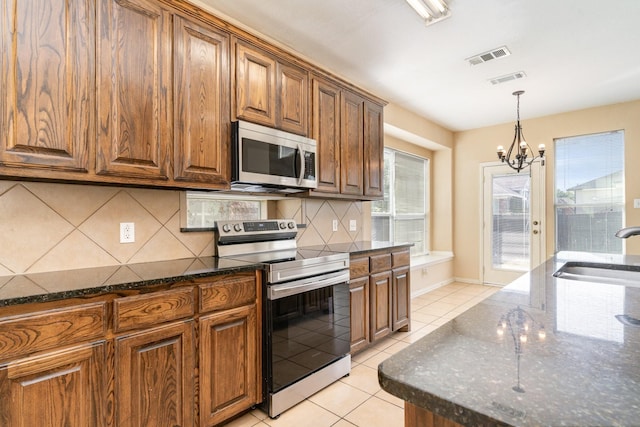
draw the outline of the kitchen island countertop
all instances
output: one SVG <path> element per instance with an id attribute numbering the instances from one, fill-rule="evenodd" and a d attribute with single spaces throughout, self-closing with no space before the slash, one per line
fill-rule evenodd
<path id="1" fill-rule="evenodd" d="M 640 287 L 604 284 L 556 278 L 552 274 L 568 261 L 576 260 L 610 264 L 640 265 L 640 256 L 570 255 L 554 257 L 415 343 L 381 363 L 378 369 L 379 382 L 384 390 L 406 401 L 412 406 L 463 425 L 534 426 L 544 425 L 563 426 L 593 425 L 640 426 L 640 327 L 621 323 L 616 316 L 625 314 L 640 320 Z M 518 321 L 527 322 L 526 342 L 521 342 Z"/>

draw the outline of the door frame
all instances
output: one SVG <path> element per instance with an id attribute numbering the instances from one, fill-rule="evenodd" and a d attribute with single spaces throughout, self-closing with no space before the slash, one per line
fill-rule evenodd
<path id="1" fill-rule="evenodd" d="M 532 232 L 537 231 L 536 238 L 530 238 L 530 263 L 529 270 L 545 261 L 546 257 L 546 223 L 545 172 L 545 163 L 544 159 L 538 159 L 528 168 L 520 172 L 529 174 L 531 178 L 530 193 L 530 217 L 532 225 L 531 227 Z M 501 162 L 496 161 L 494 162 L 486 162 L 480 163 L 479 173 L 480 175 L 479 191 L 480 197 L 479 231 L 480 235 L 479 244 L 479 275 L 481 283 L 487 283 L 500 286 L 503 286 L 509 283 L 496 283 L 496 281 L 486 281 L 485 254 L 486 233 L 485 232 L 485 203 L 486 199 L 485 194 L 485 185 L 484 180 L 486 168 L 495 167 L 503 167 L 505 172 L 515 172 Z M 532 224 L 537 220 L 537 226 Z"/>

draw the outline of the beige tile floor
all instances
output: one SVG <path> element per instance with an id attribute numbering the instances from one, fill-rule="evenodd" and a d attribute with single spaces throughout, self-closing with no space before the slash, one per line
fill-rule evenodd
<path id="1" fill-rule="evenodd" d="M 377 367 L 379 363 L 473 306 L 499 289 L 491 286 L 453 283 L 412 299 L 412 318 L 411 331 L 406 333 L 399 332 L 385 338 L 371 347 L 353 356 L 351 374 L 347 377 L 343 378 L 282 414 L 276 419 L 271 419 L 260 410 L 254 410 L 230 422 L 227 427 L 248 427 L 253 426 L 268 427 L 386 427 L 403 426 L 403 401 L 387 393 L 379 387 L 377 376 Z"/>

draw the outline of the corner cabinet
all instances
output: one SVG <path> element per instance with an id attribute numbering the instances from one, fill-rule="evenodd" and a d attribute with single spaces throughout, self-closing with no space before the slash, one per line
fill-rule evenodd
<path id="1" fill-rule="evenodd" d="M 308 135 L 307 111 L 308 107 L 308 89 L 309 79 L 307 70 L 289 63 L 285 60 L 244 40 L 236 39 L 234 43 L 235 53 L 235 76 L 233 85 L 235 89 L 235 117 L 302 135 Z"/>
<path id="2" fill-rule="evenodd" d="M 383 196 L 383 170 L 384 166 L 383 151 L 384 146 L 383 135 L 383 105 L 374 102 L 353 90 L 344 87 L 330 79 L 314 75 L 312 79 L 312 135 L 318 144 L 318 187 L 316 191 L 321 196 L 369 200 L 377 199 Z"/>
<path id="3" fill-rule="evenodd" d="M 410 331 L 410 285 L 409 248 L 400 247 L 373 251 L 361 254 L 351 255 L 350 262 L 351 352 L 355 353 L 366 348 L 371 344 L 395 331 Z"/>
<path id="4" fill-rule="evenodd" d="M 82 427 L 89 426 L 215 426 L 262 401 L 260 271 L 229 274 L 93 297 L 89 301 L 67 300 L 21 306 L 0 307 L 0 394 L 6 398 L 0 399 L 0 425 L 10 427 L 30 425 Z"/>

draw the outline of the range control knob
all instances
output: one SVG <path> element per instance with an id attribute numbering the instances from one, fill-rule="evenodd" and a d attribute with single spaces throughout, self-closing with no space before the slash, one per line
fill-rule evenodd
<path id="1" fill-rule="evenodd" d="M 223 232 L 227 233 L 231 230 L 229 225 L 228 224 L 224 224 L 222 227 Z"/>
<path id="2" fill-rule="evenodd" d="M 238 232 L 242 231 L 242 228 L 240 224 L 234 224 L 233 229 L 234 227 L 234 231 Z"/>
<path id="3" fill-rule="evenodd" d="M 295 224 L 294 222 L 289 222 L 287 226 L 288 226 L 289 229 L 294 229 L 296 225 Z"/>
<path id="4" fill-rule="evenodd" d="M 282 222 L 279 223 L 279 228 L 281 229 L 285 229 L 286 227 L 286 223 Z"/>

